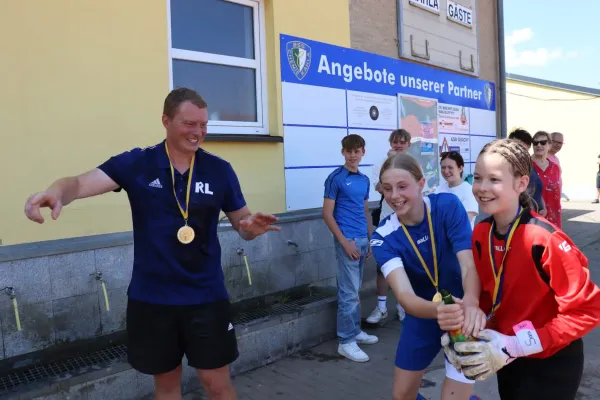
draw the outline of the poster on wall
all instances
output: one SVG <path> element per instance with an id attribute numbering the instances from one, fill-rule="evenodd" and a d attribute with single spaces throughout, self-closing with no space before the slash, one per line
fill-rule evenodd
<path id="1" fill-rule="evenodd" d="M 465 135 L 456 135 L 452 134 L 440 133 L 439 136 L 439 152 L 440 154 L 444 152 L 455 151 L 459 152 L 463 159 L 465 163 L 470 163 L 471 159 L 470 143 L 471 141 L 469 136 Z"/>
<path id="2" fill-rule="evenodd" d="M 400 127 L 408 130 L 415 142 L 408 151 L 418 159 L 427 178 L 427 191 L 432 191 L 439 182 L 439 152 L 446 148 L 458 149 L 465 159 L 465 171 L 470 174 L 474 151 L 496 137 L 494 83 L 427 66 L 297 37 L 280 34 L 280 48 L 286 203 L 287 211 L 321 207 L 323 203 L 324 183 L 329 174 L 345 163 L 341 151 L 341 141 L 347 134 L 359 134 L 366 140 L 365 153 L 358 170 L 372 180 L 369 201 L 378 201 L 380 196 L 374 189 L 374 166 L 380 163 L 389 149 L 389 133 Z"/>
<path id="3" fill-rule="evenodd" d="M 445 104 L 438 104 L 439 126 L 439 132 L 450 133 L 469 134 L 469 124 L 468 107 Z"/>
<path id="4" fill-rule="evenodd" d="M 367 128 L 379 128 L 391 130 L 396 129 L 397 123 L 396 101 L 395 97 L 370 93 L 351 91 L 347 91 L 347 101 L 348 127 Z"/>
<path id="5" fill-rule="evenodd" d="M 439 184 L 439 170 L 438 131 L 437 127 L 438 115 L 438 104 L 436 99 L 427 98 L 409 95 L 398 94 L 399 122 L 400 127 L 408 131 L 411 136 L 411 145 L 408 152 L 417 159 L 422 167 L 426 181 L 424 193 L 432 193 Z"/>

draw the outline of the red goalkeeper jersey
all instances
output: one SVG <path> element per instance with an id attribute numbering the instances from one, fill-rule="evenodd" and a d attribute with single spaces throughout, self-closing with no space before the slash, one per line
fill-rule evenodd
<path id="1" fill-rule="evenodd" d="M 582 337 L 598 325 L 600 320 L 600 289 L 591 280 L 587 259 L 566 234 L 538 214 L 529 210 L 525 210 L 510 242 L 510 248 L 506 257 L 499 305 L 495 313 L 496 326 L 493 328 L 505 335 L 514 335 L 513 326 L 525 320 L 532 321 L 542 343 L 543 352 L 529 356 L 536 358 L 547 358 L 575 340 Z M 488 218 L 475 226 L 472 238 L 473 249 L 476 267 L 482 284 L 480 308 L 489 315 L 492 309 L 495 286 L 494 267 L 490 259 L 490 233 L 492 219 Z M 493 254 L 497 268 L 499 269 L 504 255 L 505 237 L 494 232 L 493 237 Z"/>

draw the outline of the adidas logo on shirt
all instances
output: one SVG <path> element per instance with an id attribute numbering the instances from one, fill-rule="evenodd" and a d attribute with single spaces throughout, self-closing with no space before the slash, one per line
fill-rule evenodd
<path id="1" fill-rule="evenodd" d="M 161 188 L 162 188 L 162 186 L 159 179 L 157 178 L 149 184 L 150 187 Z"/>
<path id="2" fill-rule="evenodd" d="M 228 331 L 233 330 L 233 326 L 232 323 L 229 323 L 228 327 Z"/>

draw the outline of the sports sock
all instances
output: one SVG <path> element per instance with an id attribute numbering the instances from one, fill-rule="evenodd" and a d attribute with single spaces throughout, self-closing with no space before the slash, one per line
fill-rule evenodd
<path id="1" fill-rule="evenodd" d="M 378 308 L 383 312 L 387 311 L 387 296 L 378 296 Z"/>

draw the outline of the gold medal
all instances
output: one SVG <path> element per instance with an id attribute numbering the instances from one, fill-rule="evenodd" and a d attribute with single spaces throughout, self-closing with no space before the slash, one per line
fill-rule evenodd
<path id="1" fill-rule="evenodd" d="M 192 157 L 188 174 L 189 174 L 188 179 L 186 191 L 186 209 L 184 210 L 179 202 L 175 189 L 175 181 L 174 170 L 173 165 L 171 161 L 166 140 L 165 143 L 165 147 L 167 155 L 169 159 L 173 185 L 173 191 L 175 198 L 177 204 L 185 222 L 185 225 L 178 230 L 177 235 L 178 240 L 183 244 L 189 244 L 194 240 L 195 234 L 194 230 L 188 225 L 189 205 L 191 185 L 194 167 L 195 155 Z"/>
<path id="2" fill-rule="evenodd" d="M 188 244 L 192 242 L 195 237 L 195 233 L 193 229 L 187 225 L 185 225 L 178 230 L 177 237 L 180 242 L 184 244 Z"/>
<path id="3" fill-rule="evenodd" d="M 436 290 L 436 293 L 433 298 L 432 302 L 442 302 L 442 297 L 438 290 L 439 275 L 438 270 L 438 263 L 435 242 L 435 240 L 432 222 L 431 212 L 428 206 L 425 204 L 426 212 L 425 216 L 426 216 L 428 220 L 429 233 L 431 244 L 432 250 L 433 266 L 434 271 L 432 275 L 419 250 L 418 249 L 404 224 L 400 224 L 406 236 L 413 248 L 422 265 L 422 266 L 433 285 Z"/>

